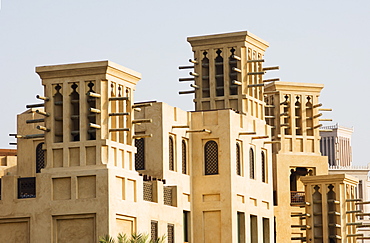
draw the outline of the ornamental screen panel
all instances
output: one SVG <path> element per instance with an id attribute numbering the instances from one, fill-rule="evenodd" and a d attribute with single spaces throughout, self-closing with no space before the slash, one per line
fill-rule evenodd
<path id="1" fill-rule="evenodd" d="M 158 238 L 158 222 L 156 221 L 151 221 L 151 239 L 152 241 L 156 241 Z"/>
<path id="2" fill-rule="evenodd" d="M 205 158 L 205 175 L 211 175 L 218 174 L 218 146 L 216 142 L 211 140 L 206 143 L 204 148 Z"/>
<path id="3" fill-rule="evenodd" d="M 250 148 L 249 156 L 250 158 L 249 157 L 250 167 L 250 177 L 251 179 L 255 179 L 255 167 L 254 156 L 254 152 L 252 148 Z"/>
<path id="4" fill-rule="evenodd" d="M 36 178 L 34 177 L 29 177 L 27 178 L 18 178 L 18 197 L 19 199 L 30 198 L 35 198 L 36 196 Z"/>
<path id="5" fill-rule="evenodd" d="M 262 176 L 262 182 L 267 182 L 266 177 L 267 173 L 266 166 L 266 161 L 265 154 L 262 150 L 261 155 L 261 160 Z"/>
<path id="6" fill-rule="evenodd" d="M 168 243 L 172 243 L 176 242 L 174 240 L 174 225 L 172 224 L 168 224 L 167 227 L 167 235 Z"/>
<path id="7" fill-rule="evenodd" d="M 236 171 L 237 175 L 239 175 L 240 177 L 241 173 L 241 154 L 240 147 L 239 143 L 236 143 Z"/>
<path id="8" fill-rule="evenodd" d="M 172 137 L 170 135 L 169 140 L 169 170 L 175 171 L 174 170 L 174 142 Z"/>
<path id="9" fill-rule="evenodd" d="M 140 138 L 135 140 L 135 145 L 137 149 L 137 153 L 135 155 L 135 170 L 144 170 L 145 168 L 145 142 L 144 138 Z"/>
<path id="10" fill-rule="evenodd" d="M 40 173 L 41 171 L 41 169 L 45 168 L 45 152 L 42 148 L 42 147 L 44 143 L 39 143 L 36 147 L 36 173 Z"/>
<path id="11" fill-rule="evenodd" d="M 165 186 L 167 187 L 163 187 L 164 199 L 164 205 L 172 206 L 172 187 Z"/>
<path id="12" fill-rule="evenodd" d="M 150 182 L 148 182 L 144 181 L 143 184 L 143 198 L 146 202 L 147 201 L 153 202 L 153 184 Z"/>
<path id="13" fill-rule="evenodd" d="M 183 139 L 182 144 L 182 172 L 183 174 L 187 174 L 187 150 L 186 143 Z"/>

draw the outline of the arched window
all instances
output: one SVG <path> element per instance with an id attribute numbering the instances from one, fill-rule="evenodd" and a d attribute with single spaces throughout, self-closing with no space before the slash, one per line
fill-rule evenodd
<path id="1" fill-rule="evenodd" d="M 135 155 L 135 170 L 144 170 L 145 168 L 145 142 L 144 138 L 140 138 L 135 140 L 135 145 L 137 149 L 137 153 Z"/>
<path id="2" fill-rule="evenodd" d="M 187 174 L 187 150 L 186 141 L 184 140 L 182 140 L 182 172 L 183 174 Z"/>
<path id="3" fill-rule="evenodd" d="M 204 149 L 205 163 L 205 175 L 211 175 L 218 174 L 218 146 L 216 142 L 212 140 L 206 142 Z"/>
<path id="4" fill-rule="evenodd" d="M 262 172 L 262 182 L 267 182 L 267 167 L 266 162 L 265 153 L 263 150 L 261 153 L 261 166 L 262 170 L 261 168 Z"/>
<path id="5" fill-rule="evenodd" d="M 45 150 L 42 149 L 43 143 L 44 142 L 40 143 L 36 146 L 36 173 L 40 173 L 41 171 L 41 169 L 45 168 Z"/>
<path id="6" fill-rule="evenodd" d="M 251 179 L 255 179 L 255 168 L 254 153 L 253 148 L 250 148 L 249 154 L 250 170 L 250 177 Z"/>
<path id="7" fill-rule="evenodd" d="M 169 170 L 175 171 L 174 170 L 174 142 L 172 136 L 170 136 L 169 139 Z"/>
<path id="8" fill-rule="evenodd" d="M 241 152 L 239 143 L 236 143 L 236 171 L 237 175 L 239 175 L 240 177 L 241 173 Z"/>

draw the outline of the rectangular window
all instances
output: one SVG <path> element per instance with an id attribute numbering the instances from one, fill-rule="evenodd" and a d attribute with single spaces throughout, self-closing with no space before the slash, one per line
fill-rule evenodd
<path id="1" fill-rule="evenodd" d="M 154 201 L 153 198 L 153 186 L 152 182 L 150 182 L 144 181 L 143 184 L 143 198 L 146 202 L 147 201 L 153 202 Z"/>
<path id="2" fill-rule="evenodd" d="M 151 240 L 154 241 L 158 239 L 158 221 L 151 221 Z"/>
<path id="3" fill-rule="evenodd" d="M 135 155 L 135 170 L 144 170 L 145 168 L 145 142 L 144 138 L 140 138 L 135 140 L 135 145 L 137 149 L 137 153 Z"/>
<path id="4" fill-rule="evenodd" d="M 174 237 L 174 225 L 172 224 L 168 224 L 167 227 L 167 235 L 168 243 L 173 243 L 175 242 Z"/>
<path id="5" fill-rule="evenodd" d="M 253 215 L 250 215 L 250 233 L 251 243 L 258 243 L 258 233 L 257 220 L 257 216 Z"/>
<path id="6" fill-rule="evenodd" d="M 173 135 L 170 135 L 169 138 L 169 170 L 174 171 L 175 171 L 175 143 L 174 139 L 175 140 Z"/>
<path id="7" fill-rule="evenodd" d="M 269 243 L 270 241 L 270 225 L 269 218 L 263 218 L 263 243 Z"/>
<path id="8" fill-rule="evenodd" d="M 163 188 L 164 204 L 164 205 L 173 206 L 172 197 L 172 187 L 166 186 L 164 187 Z"/>
<path id="9" fill-rule="evenodd" d="M 189 242 L 190 238 L 190 212 L 188 211 L 183 211 L 183 220 L 184 236 L 184 242 Z"/>
<path id="10" fill-rule="evenodd" d="M 34 177 L 29 177 L 27 178 L 18 178 L 18 197 L 19 199 L 28 198 L 35 198 L 36 196 L 36 178 Z"/>
<path id="11" fill-rule="evenodd" d="M 237 229 L 238 239 L 238 243 L 245 243 L 246 238 L 245 235 L 245 213 L 243 212 L 237 212 Z"/>

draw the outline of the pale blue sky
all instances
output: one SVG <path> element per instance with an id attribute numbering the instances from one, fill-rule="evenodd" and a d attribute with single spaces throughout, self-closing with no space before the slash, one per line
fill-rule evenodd
<path id="1" fill-rule="evenodd" d="M 34 95 L 43 93 L 40 80 L 34 70 L 35 66 L 98 60 L 110 60 L 139 72 L 144 76 L 136 90 L 135 101 L 150 100 L 159 100 L 186 110 L 193 110 L 192 95 L 178 96 L 178 90 L 187 90 L 189 84 L 179 83 L 177 78 L 186 76 L 186 72 L 177 70 L 178 65 L 187 64 L 187 60 L 192 57 L 190 46 L 186 41 L 187 36 L 247 30 L 269 42 L 270 46 L 265 55 L 266 65 L 280 65 L 280 72 L 271 72 L 268 77 L 280 77 L 282 81 L 316 83 L 322 83 L 326 86 L 320 98 L 325 107 L 334 109 L 324 117 L 334 119 L 333 123 L 356 128 L 353 139 L 354 164 L 366 164 L 370 162 L 366 150 L 370 149 L 369 102 L 370 78 L 367 74 L 370 50 L 370 1 L 364 0 L 352 1 L 334 0 L 288 1 L 249 1 L 189 0 L 185 1 L 165 0 L 156 1 L 142 0 L 65 0 L 61 1 L 43 0 L 2 0 L 0 14 L 0 68 L 1 80 L 0 93 L 1 111 L 0 148 L 13 148 L 7 143 L 16 141 L 7 135 L 16 131 L 15 125 L 16 115 L 25 110 L 25 105 L 37 102 Z"/>

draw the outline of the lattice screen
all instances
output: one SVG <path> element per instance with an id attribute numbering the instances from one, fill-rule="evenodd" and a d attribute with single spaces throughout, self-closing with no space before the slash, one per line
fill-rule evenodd
<path id="1" fill-rule="evenodd" d="M 174 142 L 172 137 L 170 135 L 169 140 L 169 170 L 174 170 Z"/>
<path id="2" fill-rule="evenodd" d="M 255 178 L 255 167 L 254 156 L 254 152 L 252 148 L 250 148 L 249 156 L 250 158 L 249 157 L 250 167 L 250 178 L 253 179 Z"/>
<path id="3" fill-rule="evenodd" d="M 34 177 L 30 177 L 28 178 L 18 178 L 18 198 L 35 198 L 36 196 L 36 178 Z"/>
<path id="4" fill-rule="evenodd" d="M 41 171 L 41 169 L 45 168 L 45 152 L 42 148 L 42 147 L 44 143 L 39 143 L 36 147 L 36 173 L 40 173 Z"/>
<path id="5" fill-rule="evenodd" d="M 241 154 L 240 147 L 239 143 L 236 143 L 236 171 L 237 175 L 241 175 Z"/>
<path id="6" fill-rule="evenodd" d="M 144 138 L 140 138 L 135 140 L 135 145 L 137 149 L 137 153 L 135 155 L 135 170 L 144 170 L 145 168 L 145 142 Z"/>
<path id="7" fill-rule="evenodd" d="M 158 235 L 158 222 L 156 221 L 151 221 L 151 240 L 155 241 L 156 239 L 157 241 Z"/>
<path id="8" fill-rule="evenodd" d="M 218 146 L 216 142 L 211 140 L 212 141 L 208 141 L 205 145 L 204 151 L 205 153 L 205 174 L 208 175 L 218 174 Z"/>
<path id="9" fill-rule="evenodd" d="M 164 204 L 167 205 L 172 206 L 172 187 L 166 187 L 162 188 L 165 190 L 163 190 L 164 196 Z"/>
<path id="10" fill-rule="evenodd" d="M 261 155 L 261 159 L 262 175 L 262 182 L 266 182 L 266 163 L 265 154 L 262 150 Z"/>
<path id="11" fill-rule="evenodd" d="M 187 154 L 186 143 L 183 139 L 182 144 L 182 172 L 183 174 L 187 174 Z"/>
<path id="12" fill-rule="evenodd" d="M 148 182 L 144 181 L 143 184 L 143 199 L 146 201 L 151 201 L 152 203 L 153 199 L 153 184 L 150 182 Z"/>
<path id="13" fill-rule="evenodd" d="M 167 235 L 168 243 L 172 243 L 176 242 L 174 240 L 174 225 L 172 224 L 168 224 L 167 227 Z"/>

